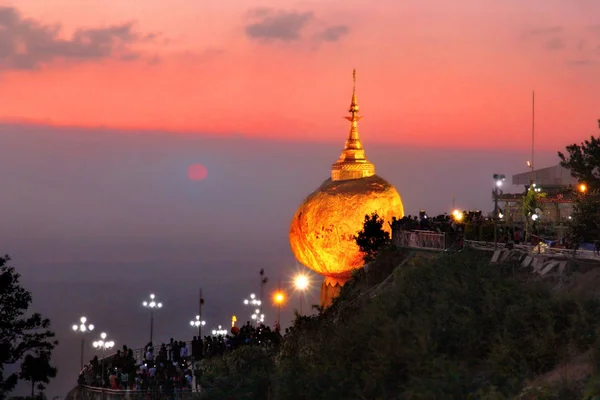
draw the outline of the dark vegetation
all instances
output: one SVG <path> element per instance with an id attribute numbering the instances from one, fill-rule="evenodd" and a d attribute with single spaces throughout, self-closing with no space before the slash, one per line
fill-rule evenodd
<path id="1" fill-rule="evenodd" d="M 585 357 L 600 367 L 600 303 L 592 298 L 568 296 L 553 292 L 541 283 L 529 282 L 514 276 L 514 265 L 489 265 L 489 253 L 465 251 L 456 254 L 437 256 L 416 255 L 408 251 L 385 246 L 380 248 L 368 270 L 358 271 L 331 306 L 315 315 L 297 318 L 278 351 L 268 352 L 255 348 L 246 348 L 241 352 L 234 351 L 219 359 L 207 360 L 206 376 L 212 388 L 203 398 L 210 399 L 383 399 L 581 399 L 586 390 L 588 396 L 600 395 L 600 380 L 590 378 L 587 389 L 585 382 L 561 380 L 557 383 L 543 383 L 544 374 L 559 370 L 575 357 Z"/>
<path id="2" fill-rule="evenodd" d="M 574 204 L 574 209 L 569 231 L 569 238 L 574 243 L 593 242 L 600 239 L 600 139 L 591 135 L 590 139 L 578 144 L 574 143 L 566 147 L 566 154 L 558 151 L 558 157 L 560 158 L 562 166 L 570 170 L 572 176 L 576 178 L 580 183 L 586 186 L 585 192 L 579 192 Z"/>
<path id="3" fill-rule="evenodd" d="M 31 397 L 35 395 L 36 388 L 41 392 L 45 389 L 45 385 L 56 376 L 57 371 L 51 364 L 51 353 L 57 343 L 54 339 L 55 334 L 50 329 L 50 321 L 37 313 L 29 313 L 29 307 L 32 300 L 31 293 L 22 287 L 19 280 L 21 276 L 8 264 L 10 257 L 0 257 L 0 400 L 4 400 L 15 387 L 19 380 L 28 381 L 31 385 Z M 17 372 L 7 373 L 4 369 L 11 366 L 16 366 Z"/>

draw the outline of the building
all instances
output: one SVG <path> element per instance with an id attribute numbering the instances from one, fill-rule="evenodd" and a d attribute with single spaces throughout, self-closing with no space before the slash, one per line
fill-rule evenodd
<path id="1" fill-rule="evenodd" d="M 498 194 L 498 202 L 502 215 L 501 219 L 510 222 L 524 222 L 525 217 L 522 212 L 522 202 L 524 194 L 532 185 L 536 190 L 543 191 L 547 196 L 540 200 L 543 205 L 539 218 L 539 222 L 548 224 L 559 225 L 567 221 L 572 213 L 573 207 L 574 188 L 578 183 L 576 179 L 572 177 L 569 170 L 559 165 L 554 166 L 517 174 L 512 176 L 512 184 L 518 186 L 523 186 L 523 192 L 512 194 Z"/>

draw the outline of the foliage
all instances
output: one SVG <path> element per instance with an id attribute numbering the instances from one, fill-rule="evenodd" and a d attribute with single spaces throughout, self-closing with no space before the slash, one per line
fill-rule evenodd
<path id="1" fill-rule="evenodd" d="M 201 379 L 201 386 L 207 390 L 199 397 L 203 400 L 220 400 L 233 399 L 240 400 L 267 399 L 270 391 L 270 382 L 275 366 L 275 349 L 259 346 L 242 346 L 220 357 L 215 357 L 205 361 L 203 368 L 204 372 Z"/>
<path id="2" fill-rule="evenodd" d="M 204 380 L 210 387 L 206 399 L 253 398 L 250 393 L 270 380 L 273 389 L 271 399 L 301 400 L 314 399 L 462 399 L 482 400 L 529 399 L 571 399 L 578 392 L 573 385 L 524 389 L 527 384 L 542 375 L 558 368 L 574 354 L 582 354 L 593 348 L 600 355 L 597 334 L 600 323 L 600 303 L 596 300 L 562 296 L 539 284 L 522 282 L 513 276 L 513 265 L 498 264 L 491 268 L 488 261 L 489 255 L 469 250 L 445 256 L 418 256 L 412 252 L 385 248 L 370 266 L 382 264 L 376 276 L 364 272 L 355 274 L 329 308 L 320 310 L 316 316 L 297 316 L 278 353 L 260 352 L 253 348 L 239 349 L 250 353 L 242 356 L 237 350 L 212 363 Z M 237 367 L 240 363 L 246 366 L 258 366 L 255 370 Z M 240 356 L 254 361 L 235 361 Z M 392 271 L 386 278 L 384 271 Z"/>
<path id="3" fill-rule="evenodd" d="M 572 176 L 576 178 L 579 182 L 585 183 L 588 189 L 586 193 L 577 195 L 574 204 L 574 209 L 572 215 L 572 219 L 569 228 L 569 239 L 571 243 L 578 245 L 586 241 L 592 242 L 600 237 L 600 192 L 600 139 L 591 135 L 590 139 L 578 144 L 574 143 L 566 147 L 567 154 L 558 151 L 558 155 L 561 161 L 561 166 L 570 170 Z"/>
<path id="4" fill-rule="evenodd" d="M 384 247 L 389 245 L 391 241 L 389 232 L 385 231 L 383 227 L 384 223 L 383 219 L 379 217 L 377 213 L 372 213 L 370 216 L 366 215 L 364 220 L 363 229 L 355 236 L 355 240 L 362 253 L 364 254 L 363 258 L 366 263 L 370 262 L 374 260 L 379 250 Z"/>
<path id="5" fill-rule="evenodd" d="M 600 238 L 600 194 L 596 191 L 578 196 L 574 202 L 571 217 L 568 236 L 570 242 L 578 245 L 584 242 L 592 242 Z"/>
<path id="6" fill-rule="evenodd" d="M 50 379 L 56 377 L 57 369 L 50 364 L 50 354 L 47 352 L 42 352 L 37 355 L 27 354 L 21 366 L 20 378 L 31 383 L 31 396 L 35 396 L 35 384 L 37 383 L 38 390 L 42 391 L 45 389 L 45 385 L 49 383 Z"/>
<path id="7" fill-rule="evenodd" d="M 576 178 L 581 182 L 585 182 L 590 189 L 600 189 L 600 139 L 591 135 L 590 139 L 578 144 L 574 143 L 566 147 L 567 155 L 561 152 L 557 152 L 561 162 L 561 166 L 570 170 L 572 176 Z"/>
<path id="8" fill-rule="evenodd" d="M 56 371 L 51 368 L 44 369 L 46 375 L 36 368 L 32 369 L 33 363 L 27 356 L 38 358 L 47 356 L 49 361 L 51 352 L 57 343 L 54 339 L 55 334 L 49 330 L 50 322 L 37 313 L 26 316 L 32 300 L 31 294 L 21 286 L 19 281 L 20 275 L 16 273 L 14 268 L 7 265 L 10 258 L 6 255 L 4 258 L 0 257 L 0 400 L 4 400 L 18 382 L 19 377 L 29 380 L 35 376 L 35 382 L 45 383 L 55 376 Z M 4 370 L 7 365 L 13 365 L 22 362 L 20 374 L 14 373 L 4 377 Z"/>
<path id="9" fill-rule="evenodd" d="M 276 399 L 400 398 L 425 399 L 501 398 L 518 394 L 526 380 L 555 368 L 571 346 L 582 352 L 588 349 L 595 340 L 595 319 L 598 315 L 597 309 L 571 299 L 556 297 L 542 287 L 525 285 L 513 279 L 508 267 L 492 268 L 477 254 L 462 253 L 432 260 L 416 258 L 394 272 L 394 286 L 374 297 L 370 296 L 355 307 L 350 305 L 345 309 L 336 303 L 321 316 L 296 328 L 290 337 L 286 337 L 279 360 L 276 391 Z"/>

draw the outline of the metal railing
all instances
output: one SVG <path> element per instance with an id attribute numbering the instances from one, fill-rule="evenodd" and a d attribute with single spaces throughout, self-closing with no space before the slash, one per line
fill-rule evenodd
<path id="1" fill-rule="evenodd" d="M 596 255 L 594 251 L 586 250 L 577 250 L 562 248 L 557 248 L 541 245 L 526 245 L 521 244 L 517 245 L 513 245 L 512 248 L 518 250 L 528 253 L 552 256 L 561 256 L 571 258 L 575 258 L 595 260 L 600 260 L 600 255 Z M 494 242 L 465 240 L 465 243 L 473 247 L 492 250 L 496 247 Z M 497 249 L 500 250 L 508 247 L 506 243 L 499 243 L 497 245 Z"/>
<path id="2" fill-rule="evenodd" d="M 442 251 L 446 249 L 446 234 L 420 230 L 411 231 L 395 230 L 393 233 L 392 241 L 394 245 L 401 247 L 406 247 Z"/>
<path id="3" fill-rule="evenodd" d="M 142 348 L 132 349 L 134 359 L 139 366 L 144 362 L 145 353 L 147 349 L 146 347 Z M 90 373 L 93 369 L 91 363 L 87 363 L 81 373 L 85 376 L 94 379 L 97 377 L 90 377 Z M 116 355 L 116 353 L 98 359 L 101 364 L 103 359 L 105 364 L 112 362 L 111 361 Z M 162 345 L 162 344 L 153 346 L 153 353 L 156 357 Z M 185 344 L 188 349 L 188 354 L 191 355 L 191 341 L 185 342 Z M 95 388 L 95 387 L 87 385 L 79 385 L 82 387 Z M 100 387 L 95 389 L 102 390 Z M 108 388 L 103 390 L 109 390 Z"/>
<path id="4" fill-rule="evenodd" d="M 187 400 L 197 396 L 199 392 L 195 392 L 188 388 L 184 389 L 177 388 L 171 391 L 151 390 L 121 390 L 105 389 L 84 385 L 79 385 L 78 389 L 73 397 L 73 400 Z"/>

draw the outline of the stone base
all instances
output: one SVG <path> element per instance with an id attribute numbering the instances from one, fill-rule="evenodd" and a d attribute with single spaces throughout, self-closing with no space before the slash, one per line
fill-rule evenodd
<path id="1" fill-rule="evenodd" d="M 333 299 L 339 295 L 341 288 L 346 282 L 348 280 L 343 280 L 325 277 L 323 282 L 321 286 L 320 299 L 320 306 L 325 308 L 329 307 L 332 303 Z"/>

